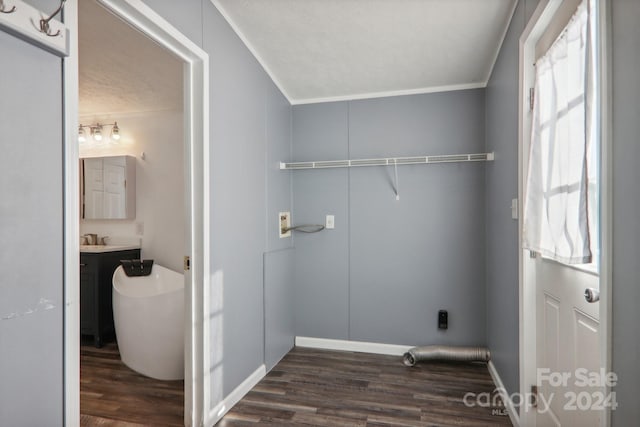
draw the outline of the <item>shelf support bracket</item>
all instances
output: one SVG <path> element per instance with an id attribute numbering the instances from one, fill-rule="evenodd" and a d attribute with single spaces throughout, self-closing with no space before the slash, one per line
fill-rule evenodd
<path id="1" fill-rule="evenodd" d="M 399 192 L 399 185 L 398 174 L 397 163 L 396 159 L 393 159 L 394 163 L 394 172 L 395 178 L 394 185 L 395 183 L 394 190 L 396 200 L 398 200 L 400 199 Z"/>

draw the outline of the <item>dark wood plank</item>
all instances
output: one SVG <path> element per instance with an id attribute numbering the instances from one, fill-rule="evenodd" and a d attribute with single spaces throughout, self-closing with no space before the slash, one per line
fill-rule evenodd
<path id="1" fill-rule="evenodd" d="M 146 377 L 130 369 L 121 361 L 116 343 L 110 343 L 101 348 L 96 348 L 90 345 L 81 345 L 81 368 L 80 377 L 81 409 L 81 426 L 125 427 L 143 426 L 183 426 L 184 381 L 161 381 Z"/>
<path id="2" fill-rule="evenodd" d="M 217 424 L 221 426 L 281 426 L 285 425 L 312 426 L 490 426 L 511 425 L 507 416 L 492 415 L 492 408 L 468 407 L 463 404 L 463 397 L 468 391 L 494 393 L 494 385 L 484 364 L 431 363 L 409 368 L 402 365 L 399 357 L 295 348 Z M 81 425 L 106 427 L 171 426 L 183 426 L 183 381 L 156 381 L 133 372 L 121 362 L 116 344 L 110 344 L 101 349 L 83 345 L 81 351 Z"/>
<path id="3" fill-rule="evenodd" d="M 219 422 L 217 426 L 280 426 L 284 425 L 349 426 L 511 426 L 509 417 L 492 414 L 492 410 L 500 408 L 467 407 L 462 400 L 466 392 L 493 393 L 495 388 L 485 364 L 439 363 L 421 364 L 412 368 L 406 368 L 398 357 L 357 353 L 295 348 Z"/>
<path id="4" fill-rule="evenodd" d="M 142 424 L 123 422 L 125 421 L 118 421 L 105 418 L 81 414 L 80 419 L 81 426 L 88 427 L 144 427 L 144 425 Z"/>

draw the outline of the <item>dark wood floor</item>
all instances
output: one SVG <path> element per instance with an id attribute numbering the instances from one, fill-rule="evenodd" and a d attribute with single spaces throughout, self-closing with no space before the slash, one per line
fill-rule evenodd
<path id="1" fill-rule="evenodd" d="M 183 426 L 184 386 L 182 381 L 162 381 L 149 378 L 135 372 L 122 363 L 116 343 L 110 343 L 99 349 L 88 345 L 81 345 L 81 372 L 80 376 L 81 426 L 121 427 L 154 426 Z"/>
<path id="2" fill-rule="evenodd" d="M 295 348 L 250 392 L 217 424 L 221 427 L 245 425 L 262 426 L 305 425 L 328 426 L 490 426 L 511 425 L 507 415 L 493 415 L 492 408 L 466 407 L 462 400 L 466 392 L 493 393 L 495 387 L 485 364 L 432 363 L 419 365 L 413 368 L 404 367 L 399 357 Z"/>
<path id="3" fill-rule="evenodd" d="M 492 414 L 493 410 L 502 408 L 466 407 L 462 401 L 466 392 L 493 393 L 495 388 L 485 364 L 427 363 L 411 368 L 403 366 L 400 357 L 295 348 L 217 424 L 221 427 L 238 426 L 282 426 L 286 425 L 345 426 L 511 426 L 508 416 Z M 112 343 L 100 349 L 89 346 L 81 346 L 81 425 L 106 427 L 183 426 L 183 381 L 157 381 L 138 374 L 126 367 L 120 360 L 117 346 Z"/>

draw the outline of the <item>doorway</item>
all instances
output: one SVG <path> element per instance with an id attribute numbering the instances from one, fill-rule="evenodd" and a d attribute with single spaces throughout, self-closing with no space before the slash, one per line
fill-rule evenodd
<path id="1" fill-rule="evenodd" d="M 605 1 L 592 0 L 590 14 L 596 34 L 595 52 L 596 76 L 595 104 L 598 108 L 596 121 L 600 138 L 595 155 L 598 173 L 597 178 L 599 228 L 596 232 L 600 242 L 592 246 L 595 251 L 592 265 L 577 268 L 553 261 L 527 250 L 520 250 L 520 394 L 522 402 L 520 409 L 520 421 L 522 425 L 557 425 L 596 426 L 609 424 L 610 409 L 607 405 L 608 385 L 594 377 L 610 372 L 610 271 L 609 238 L 612 229 L 609 221 L 610 197 L 607 189 L 610 182 L 608 162 L 610 148 L 608 130 L 607 91 L 609 86 L 607 82 L 606 15 Z M 581 2 L 576 1 L 542 0 L 520 39 L 520 117 L 519 170 L 520 230 L 523 230 L 524 201 L 531 139 L 532 120 L 530 90 L 535 85 L 536 63 L 560 35 Z M 587 289 L 600 300 L 585 297 Z M 588 385 L 584 385 L 584 378 L 594 378 Z M 524 244 L 521 235 L 520 248 Z"/>
<path id="2" fill-rule="evenodd" d="M 184 326 L 182 276 L 186 234 L 186 220 L 184 153 L 183 61 L 111 13 L 95 0 L 78 3 L 79 84 L 80 226 L 80 313 L 81 353 L 80 361 L 81 425 L 95 425 L 105 420 L 172 425 L 184 425 Z M 122 260 L 151 259 L 154 265 L 146 269 L 148 277 L 136 278 L 121 274 L 122 282 L 112 279 Z M 142 299 L 128 291 L 129 287 L 146 290 L 147 296 Z M 162 293 L 156 291 L 158 286 L 176 286 L 176 292 Z"/>
<path id="3" fill-rule="evenodd" d="M 183 103 L 184 179 L 185 231 L 184 270 L 185 284 L 184 294 L 185 304 L 184 329 L 185 357 L 184 407 L 184 425 L 199 424 L 208 408 L 205 391 L 210 388 L 205 366 L 210 351 L 204 337 L 208 336 L 209 322 L 206 313 L 207 305 L 203 297 L 209 278 L 209 201 L 207 194 L 209 185 L 208 74 L 208 55 L 142 2 L 127 0 L 97 0 L 99 4 L 130 26 L 178 58 L 182 62 L 184 97 Z M 78 108 L 74 101 L 78 96 L 78 69 L 73 67 L 73 60 L 77 60 L 77 49 L 72 45 L 69 66 L 64 69 L 65 93 L 65 114 L 67 118 L 67 145 L 65 151 L 66 166 L 65 171 L 65 242 L 66 248 L 65 267 L 66 271 L 65 290 L 67 301 L 65 312 L 65 418 L 66 425 L 80 425 L 79 358 L 80 319 L 78 311 L 79 281 L 76 275 L 79 268 L 77 254 L 80 235 L 78 224 L 80 176 L 77 163 L 78 153 L 77 132 L 79 124 L 74 118 L 78 116 Z M 77 10 L 78 1 L 71 1 L 67 3 L 66 16 L 72 34 L 78 34 Z"/>

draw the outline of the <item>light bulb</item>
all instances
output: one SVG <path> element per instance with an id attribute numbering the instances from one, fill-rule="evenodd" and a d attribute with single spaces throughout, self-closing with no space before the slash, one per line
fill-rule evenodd
<path id="1" fill-rule="evenodd" d="M 119 128 L 117 124 L 117 122 L 115 122 L 112 129 L 111 134 L 111 139 L 115 140 L 116 141 L 120 140 Z"/>
<path id="2" fill-rule="evenodd" d="M 102 127 L 101 126 L 97 126 L 93 131 L 93 137 L 95 141 L 101 141 L 102 139 L 102 135 L 101 131 Z"/>
<path id="3" fill-rule="evenodd" d="M 78 134 L 78 141 L 79 143 L 83 143 L 86 142 L 86 137 L 85 133 L 84 128 L 81 124 L 79 127 Z"/>

